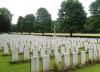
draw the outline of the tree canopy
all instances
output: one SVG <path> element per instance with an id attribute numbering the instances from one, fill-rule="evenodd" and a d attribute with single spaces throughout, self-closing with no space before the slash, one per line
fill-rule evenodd
<path id="1" fill-rule="evenodd" d="M 25 16 L 22 22 L 22 27 L 24 32 L 29 32 L 30 33 L 34 31 L 34 26 L 35 16 L 33 14 L 29 14 Z"/>
<path id="2" fill-rule="evenodd" d="M 88 16 L 87 22 L 85 26 L 86 31 L 84 32 L 91 33 L 100 33 L 100 16 L 90 16 L 89 18 Z"/>
<path id="3" fill-rule="evenodd" d="M 21 16 L 19 16 L 17 23 L 17 32 L 22 32 L 22 25 L 23 17 Z"/>
<path id="4" fill-rule="evenodd" d="M 12 16 L 9 10 L 5 8 L 0 8 L 0 32 L 7 32 L 11 31 L 11 22 Z"/>
<path id="5" fill-rule="evenodd" d="M 79 1 L 80 0 L 63 0 L 63 2 L 61 4 L 61 8 L 59 9 L 58 16 L 59 16 L 57 20 L 53 20 L 52 22 L 51 15 L 46 8 L 39 8 L 36 13 L 36 17 L 35 18 L 34 14 L 27 14 L 25 17 L 19 16 L 17 23 L 17 25 L 11 25 L 12 15 L 8 9 L 4 8 L 0 8 L 0 32 L 7 32 L 11 31 L 12 28 L 12 31 L 16 31 L 17 29 L 17 32 L 29 32 L 29 34 L 32 32 L 47 33 L 54 32 L 54 27 L 56 31 L 57 32 L 66 33 L 70 33 L 71 36 L 73 32 L 74 33 L 80 33 L 84 32 L 91 33 L 100 33 L 100 0 L 96 0 L 90 4 L 89 9 L 89 10 L 91 14 L 91 16 L 87 17 L 87 14 L 86 14 L 82 5 Z"/>
<path id="6" fill-rule="evenodd" d="M 51 16 L 48 11 L 44 8 L 40 8 L 37 10 L 35 24 L 35 28 L 36 30 L 34 31 L 39 32 L 45 33 L 46 32 L 50 32 L 51 28 L 52 21 Z"/>
<path id="7" fill-rule="evenodd" d="M 84 25 L 86 22 L 86 14 L 81 3 L 77 0 L 66 0 L 68 1 L 63 1 L 61 5 L 61 9 L 59 11 L 58 16 L 59 16 L 58 20 L 60 24 L 60 28 L 61 32 L 81 32 L 83 30 L 84 26 Z"/>
<path id="8" fill-rule="evenodd" d="M 89 10 L 91 14 L 91 15 L 95 16 L 93 15 L 100 15 L 100 0 L 97 0 L 92 3 L 91 4 L 89 8 Z"/>
<path id="9" fill-rule="evenodd" d="M 100 33 L 100 0 L 98 0 L 94 1 L 94 2 L 90 4 L 89 10 L 91 14 L 91 15 L 92 16 L 88 17 L 87 22 L 85 26 L 86 32 L 89 33 Z"/>
<path id="10" fill-rule="evenodd" d="M 33 14 L 29 14 L 24 17 L 20 16 L 19 16 L 17 24 L 17 31 L 24 32 L 29 32 L 30 33 L 34 31 L 34 26 L 35 16 Z"/>

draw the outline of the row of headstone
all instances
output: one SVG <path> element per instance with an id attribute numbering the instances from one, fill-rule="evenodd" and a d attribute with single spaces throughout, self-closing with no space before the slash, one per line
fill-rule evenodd
<path id="1" fill-rule="evenodd" d="M 39 72 L 39 63 L 40 65 L 39 61 L 40 63 L 39 58 L 38 56 L 34 56 L 32 57 L 31 58 L 31 72 Z M 44 72 L 48 72 L 50 69 L 50 55 L 45 55 L 42 57 L 42 61 L 43 65 L 42 63 L 43 71 Z M 97 51 L 93 50 L 95 51 L 91 50 L 89 50 L 88 53 L 88 58 L 89 56 L 88 61 L 92 61 L 95 60 L 95 61 L 99 60 L 100 62 L 100 49 Z M 64 53 L 64 63 L 66 67 L 67 68 L 71 66 L 71 57 L 70 53 L 66 52 L 68 53 Z M 79 64 L 78 61 L 78 53 L 76 52 L 72 52 L 72 65 L 74 66 Z M 83 66 L 86 62 L 86 52 L 85 51 L 81 51 L 80 58 L 81 63 Z M 55 61 L 58 65 L 61 61 L 62 63 L 61 55 L 62 54 L 55 54 Z"/>
<path id="2" fill-rule="evenodd" d="M 35 57 L 31 57 L 31 72 L 40 72 L 39 69 L 39 63 L 40 65 L 39 61 L 40 63 L 39 58 L 38 56 L 33 56 Z M 50 68 L 50 56 L 48 55 L 44 55 L 42 58 L 43 67 L 42 65 L 43 69 L 43 72 L 49 72 Z"/>
<path id="3" fill-rule="evenodd" d="M 72 47 L 77 47 L 75 48 L 79 47 L 77 48 L 84 47 L 86 45 L 88 45 L 92 47 L 87 48 L 90 49 L 94 48 L 93 47 L 93 46 L 90 45 L 97 44 L 96 48 L 100 48 L 100 43 L 99 45 L 100 41 L 98 38 L 98 40 L 93 38 L 71 38 L 67 37 L 69 38 L 61 37 L 55 37 L 57 38 L 53 37 L 43 37 L 39 36 L 41 37 L 37 36 L 31 36 L 27 35 L 29 36 L 23 35 L 4 35 L 6 36 L 2 36 L 2 40 L 3 42 L 0 42 L 1 43 L 3 43 L 4 46 L 5 44 L 4 45 L 5 42 L 9 44 L 10 46 L 11 51 L 12 49 L 13 48 L 18 48 L 20 51 L 21 52 L 23 51 L 19 49 L 22 48 L 22 49 L 24 48 L 20 46 L 24 46 L 25 48 L 29 48 L 31 53 L 33 51 L 31 50 L 35 47 L 39 49 L 37 50 L 40 51 L 40 48 L 44 47 L 42 48 L 48 48 L 52 47 L 52 49 L 53 51 L 55 47 L 58 46 L 65 45 L 66 47 L 70 47 L 68 48 L 72 50 L 73 53 L 74 48 Z M 13 46 L 14 46 L 16 47 L 12 47 Z"/>
<path id="4" fill-rule="evenodd" d="M 50 55 L 51 54 L 51 50 L 53 49 L 50 48 L 40 48 L 40 54 L 41 58 L 45 55 Z M 63 56 L 64 53 L 70 52 L 69 50 L 69 46 L 68 48 L 65 48 L 65 46 L 61 46 L 60 50 L 61 48 L 61 55 Z M 25 48 L 23 47 L 25 46 L 21 46 L 18 50 L 18 55 L 20 53 L 25 53 L 25 50 L 27 49 L 29 51 L 29 48 Z M 9 49 L 7 45 L 5 46 L 3 46 L 4 51 L 4 55 L 8 55 Z M 38 56 L 38 48 L 34 48 L 32 49 L 33 55 L 34 56 Z M 78 53 L 79 52 L 79 48 L 77 46 L 76 49 L 74 45 L 73 47 L 72 45 L 71 52 L 76 52 Z M 58 49 L 60 47 L 54 46 L 57 48 L 54 48 L 54 54 L 59 54 Z M 98 53 L 96 51 L 99 49 L 95 48 L 93 49 L 89 49 L 95 51 L 96 53 L 94 54 Z M 13 49 L 17 49 L 13 47 L 15 46 L 10 46 L 12 47 L 11 50 L 12 51 Z M 88 48 L 86 51 L 87 53 Z M 27 53 L 29 54 L 29 52 Z M 94 45 L 94 47 L 95 47 L 95 46 Z M 86 46 L 86 48 L 87 48 L 87 47 Z M 24 54 L 24 55 L 25 55 L 26 54 Z"/>
<path id="5" fill-rule="evenodd" d="M 13 49 L 12 52 L 12 62 L 14 62 L 18 61 L 18 49 Z M 24 54 L 23 52 L 24 60 L 29 60 L 30 59 L 29 54 L 29 49 L 24 49 Z"/>

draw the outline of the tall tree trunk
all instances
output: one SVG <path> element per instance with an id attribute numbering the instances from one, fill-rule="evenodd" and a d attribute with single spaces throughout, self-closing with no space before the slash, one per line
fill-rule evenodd
<path id="1" fill-rule="evenodd" d="M 72 32 L 70 32 L 70 37 L 72 37 Z"/>
<path id="2" fill-rule="evenodd" d="M 72 37 L 72 28 L 70 31 L 70 37 Z"/>

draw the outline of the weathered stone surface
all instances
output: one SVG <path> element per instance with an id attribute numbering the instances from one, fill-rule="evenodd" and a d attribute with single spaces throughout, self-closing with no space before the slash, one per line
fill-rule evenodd
<path id="1" fill-rule="evenodd" d="M 85 51 L 81 51 L 81 64 L 85 64 L 86 60 L 86 56 Z"/>
<path id="2" fill-rule="evenodd" d="M 50 56 L 48 55 L 44 55 L 43 58 L 43 72 L 49 72 L 50 68 Z"/>
<path id="3" fill-rule="evenodd" d="M 12 62 L 14 62 L 18 61 L 18 51 L 19 50 L 15 49 L 13 50 L 12 51 Z"/>
<path id="4" fill-rule="evenodd" d="M 72 52 L 72 56 L 73 60 L 72 58 L 73 63 L 73 67 L 74 66 L 78 64 L 78 59 L 77 52 Z"/>
<path id="5" fill-rule="evenodd" d="M 39 57 L 35 56 L 33 57 L 31 57 L 31 72 L 39 72 Z"/>
<path id="6" fill-rule="evenodd" d="M 29 50 L 30 49 L 26 48 L 24 50 L 24 60 L 29 60 Z"/>
<path id="7" fill-rule="evenodd" d="M 37 48 L 33 48 L 33 56 L 38 56 L 38 49 Z"/>
<path id="8" fill-rule="evenodd" d="M 64 63 L 66 67 L 69 67 L 70 65 L 70 56 L 69 52 L 65 53 L 64 54 Z"/>

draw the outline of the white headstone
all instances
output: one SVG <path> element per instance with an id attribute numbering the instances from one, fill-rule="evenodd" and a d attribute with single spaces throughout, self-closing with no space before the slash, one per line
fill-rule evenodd
<path id="1" fill-rule="evenodd" d="M 33 56 L 35 57 L 31 57 L 31 72 L 39 72 L 39 57 L 37 56 Z"/>
<path id="2" fill-rule="evenodd" d="M 66 53 L 69 52 L 69 47 L 66 47 Z"/>
<path id="3" fill-rule="evenodd" d="M 75 52 L 75 46 L 71 46 L 71 52 Z"/>
<path id="4" fill-rule="evenodd" d="M 8 55 L 8 46 L 3 46 L 4 51 L 4 55 Z"/>
<path id="5" fill-rule="evenodd" d="M 41 48 L 41 59 L 45 54 L 45 48 Z"/>
<path id="6" fill-rule="evenodd" d="M 64 54 L 64 63 L 66 67 L 69 67 L 70 65 L 70 56 L 69 52 L 65 53 Z"/>
<path id="7" fill-rule="evenodd" d="M 100 49 L 98 49 L 98 58 L 100 62 Z"/>
<path id="8" fill-rule="evenodd" d="M 12 45 L 10 47 L 11 51 L 13 49 L 15 49 L 15 47 L 16 46 Z"/>
<path id="9" fill-rule="evenodd" d="M 54 53 L 57 54 L 58 54 L 58 47 L 55 47 L 54 49 Z"/>
<path id="10" fill-rule="evenodd" d="M 97 44 L 97 49 L 100 49 L 100 44 Z"/>
<path id="11" fill-rule="evenodd" d="M 35 45 L 31 45 L 30 50 L 31 54 L 33 52 L 34 46 Z"/>
<path id="12" fill-rule="evenodd" d="M 17 49 L 13 49 L 12 52 L 12 62 L 14 62 L 18 61 L 18 50 Z"/>
<path id="13" fill-rule="evenodd" d="M 57 63 L 61 62 L 61 54 L 55 54 L 55 59 Z"/>
<path id="14" fill-rule="evenodd" d="M 23 53 L 24 51 L 24 46 L 19 46 L 19 53 Z"/>
<path id="15" fill-rule="evenodd" d="M 47 55 L 50 55 L 51 53 L 51 48 L 47 48 Z"/>
<path id="16" fill-rule="evenodd" d="M 24 48 L 24 60 L 29 60 L 29 49 L 28 48 Z"/>
<path id="17" fill-rule="evenodd" d="M 96 48 L 95 50 L 93 50 L 94 61 L 97 61 L 98 56 Z"/>
<path id="18" fill-rule="evenodd" d="M 50 68 L 50 56 L 48 55 L 44 55 L 43 58 L 43 72 L 49 72 Z"/>
<path id="19" fill-rule="evenodd" d="M 65 47 L 63 46 L 61 46 L 61 54 L 63 55 L 65 52 Z"/>
<path id="20" fill-rule="evenodd" d="M 37 48 L 33 48 L 33 56 L 38 56 L 38 49 Z"/>
<path id="21" fill-rule="evenodd" d="M 81 51 L 81 64 L 85 64 L 86 60 L 86 56 L 85 51 Z"/>
<path id="22" fill-rule="evenodd" d="M 78 60 L 77 57 L 78 59 L 77 52 L 72 52 L 73 63 L 73 67 L 74 66 L 78 64 Z"/>
<path id="23" fill-rule="evenodd" d="M 89 50 L 89 60 L 91 60 L 92 62 L 93 58 L 93 54 L 92 50 Z"/>

